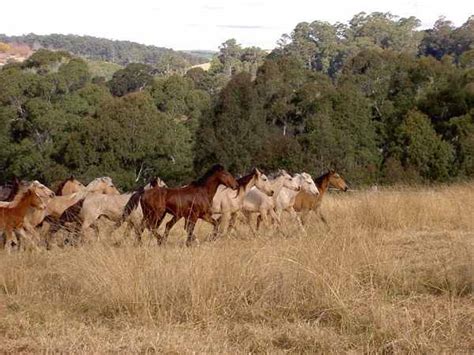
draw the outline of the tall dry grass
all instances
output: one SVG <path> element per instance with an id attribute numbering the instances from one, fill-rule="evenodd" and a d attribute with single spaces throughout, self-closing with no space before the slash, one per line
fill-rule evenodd
<path id="1" fill-rule="evenodd" d="M 474 290 L 474 185 L 467 184 L 448 187 L 416 189 L 399 189 L 329 195 L 323 206 L 330 228 L 313 219 L 304 237 L 289 220 L 283 232 L 269 231 L 255 235 L 245 226 L 239 226 L 238 233 L 214 242 L 202 242 L 199 247 L 187 248 L 183 246 L 184 232 L 176 227 L 169 242 L 164 248 L 151 243 L 136 247 L 118 232 L 110 233 L 103 228 L 100 241 L 84 247 L 0 255 L 0 351 L 104 351 L 181 353 L 318 352 L 473 352 Z M 202 239 L 210 229 L 201 223 L 196 234 Z"/>

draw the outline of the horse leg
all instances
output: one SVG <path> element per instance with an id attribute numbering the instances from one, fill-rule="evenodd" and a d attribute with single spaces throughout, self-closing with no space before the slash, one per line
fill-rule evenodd
<path id="1" fill-rule="evenodd" d="M 24 226 L 25 231 L 29 233 L 33 239 L 36 247 L 40 246 L 41 242 L 41 237 L 34 227 L 28 222 L 26 222 L 25 221 Z M 47 248 L 47 244 L 45 239 L 44 242 L 44 244 Z"/>
<path id="2" fill-rule="evenodd" d="M 211 237 L 210 240 L 215 240 L 219 234 L 220 224 L 226 222 L 226 218 L 224 217 L 225 215 L 223 214 L 220 220 L 220 223 L 211 216 L 213 215 L 207 214 L 203 216 L 202 219 L 212 224 L 214 228 L 213 227 L 213 232 Z"/>
<path id="3" fill-rule="evenodd" d="M 196 238 L 193 233 L 194 231 L 195 225 L 197 221 L 197 220 L 193 215 L 193 218 L 192 219 L 188 219 L 186 227 L 187 231 L 187 235 L 186 246 L 190 247 L 192 244 L 196 239 Z"/>
<path id="4" fill-rule="evenodd" d="M 219 220 L 218 219 L 214 225 L 214 230 L 213 232 L 215 238 L 219 235 L 225 235 L 229 230 L 229 222 L 231 218 L 231 214 L 227 212 L 222 215 Z M 211 224 L 215 222 L 210 222 Z M 213 219 L 212 219 L 212 220 L 216 221 Z"/>
<path id="5" fill-rule="evenodd" d="M 39 248 L 37 244 L 32 240 L 31 236 L 27 234 L 23 228 L 19 228 L 17 232 L 21 237 L 21 241 L 27 241 L 27 244 L 31 245 L 34 250 L 39 250 Z M 26 243 L 25 246 L 23 247 L 26 247 Z"/>
<path id="6" fill-rule="evenodd" d="M 180 218 L 177 218 L 179 217 L 173 215 L 172 219 L 166 223 L 165 230 L 163 237 L 161 239 L 163 240 L 158 242 L 160 244 L 166 241 L 173 226 L 177 223 Z"/>
<path id="7" fill-rule="evenodd" d="M 235 213 L 232 213 L 229 221 L 228 230 L 229 233 L 233 231 L 235 229 L 235 225 L 237 218 L 237 216 L 238 212 L 233 212 Z"/>
<path id="8" fill-rule="evenodd" d="M 294 209 L 294 208 L 291 207 L 288 211 L 289 212 L 292 219 L 296 219 L 297 222 L 299 227 L 306 236 L 307 234 L 306 229 L 305 229 L 299 216 Z"/>
<path id="9" fill-rule="evenodd" d="M 17 246 L 18 246 L 18 240 L 13 231 L 11 228 L 6 228 L 5 231 L 6 238 L 5 239 L 5 248 L 9 254 L 10 252 L 11 254 L 12 249 Z"/>

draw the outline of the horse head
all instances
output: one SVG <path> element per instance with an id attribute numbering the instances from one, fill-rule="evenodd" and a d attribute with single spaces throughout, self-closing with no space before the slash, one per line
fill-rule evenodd
<path id="1" fill-rule="evenodd" d="M 30 185 L 30 189 L 32 189 L 40 198 L 47 199 L 53 198 L 55 195 L 55 193 L 47 187 L 35 179 Z"/>
<path id="2" fill-rule="evenodd" d="M 315 195 L 319 195 L 319 191 L 314 181 L 311 176 L 308 173 L 304 172 L 300 174 L 296 174 L 295 177 L 299 182 L 301 189 L 306 192 Z"/>
<path id="3" fill-rule="evenodd" d="M 237 181 L 234 177 L 234 176 L 224 169 L 216 171 L 216 176 L 219 183 L 224 185 L 233 189 L 238 189 L 239 185 Z"/>
<path id="4" fill-rule="evenodd" d="M 273 196 L 274 192 L 269 180 L 267 176 L 259 171 L 256 167 L 254 170 L 255 184 L 255 186 L 261 191 L 265 193 L 265 194 L 269 196 Z"/>
<path id="5" fill-rule="evenodd" d="M 279 170 L 276 179 L 281 179 L 283 183 L 283 187 L 284 187 L 290 190 L 296 191 L 300 191 L 301 187 L 299 181 L 291 176 L 286 170 Z"/>
<path id="6" fill-rule="evenodd" d="M 348 190 L 348 186 L 346 182 L 341 175 L 334 171 L 335 170 L 330 170 L 329 174 L 329 183 L 336 188 L 343 191 L 347 191 Z"/>

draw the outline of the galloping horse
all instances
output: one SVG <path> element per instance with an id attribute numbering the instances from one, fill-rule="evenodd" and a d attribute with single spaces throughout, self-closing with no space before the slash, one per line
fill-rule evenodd
<path id="1" fill-rule="evenodd" d="M 94 194 L 90 194 L 84 199 L 80 215 L 82 222 L 82 229 L 84 236 L 88 233 L 90 229 L 99 217 L 104 216 L 116 222 L 121 221 L 125 207 L 133 196 L 137 193 L 156 187 L 167 187 L 166 183 L 159 178 L 154 178 L 145 186 L 141 188 L 135 193 L 129 193 L 118 195 Z M 137 201 L 137 207 L 127 220 L 128 224 L 127 229 L 133 226 L 138 233 L 140 224 L 142 223 L 143 215 L 141 208 Z"/>
<path id="2" fill-rule="evenodd" d="M 327 221 L 321 211 L 321 205 L 323 197 L 330 185 L 342 191 L 347 191 L 348 187 L 343 178 L 333 170 L 330 170 L 316 179 L 316 184 L 320 193 L 319 195 L 315 196 L 302 191 L 296 196 L 294 207 L 295 211 L 302 212 L 302 224 L 306 223 L 310 212 L 314 211 L 319 218 L 327 225 Z"/>
<path id="3" fill-rule="evenodd" d="M 257 188 L 252 188 L 246 195 L 244 199 L 242 211 L 247 218 L 247 219 L 250 224 L 250 215 L 254 213 L 258 213 L 257 224 L 257 230 L 259 227 L 261 222 L 268 223 L 268 217 L 275 221 L 279 221 L 279 218 L 275 211 L 276 201 L 283 188 L 290 190 L 292 190 L 296 192 L 302 189 L 296 180 L 284 170 L 279 170 L 277 174 L 269 183 L 274 193 L 272 197 L 268 196 Z"/>
<path id="4" fill-rule="evenodd" d="M 17 193 L 19 188 L 20 182 L 18 178 L 14 177 L 11 184 L 9 185 L 1 186 L 0 189 L 0 201 L 12 201 L 15 196 Z"/>
<path id="5" fill-rule="evenodd" d="M 5 232 L 6 236 L 5 245 L 8 251 L 19 243 L 18 242 L 15 236 L 15 232 L 18 232 L 23 238 L 28 238 L 23 229 L 24 225 L 25 217 L 29 209 L 32 208 L 44 209 L 45 205 L 39 196 L 30 188 L 21 191 L 15 196 L 14 200 L 8 203 L 0 205 L 0 230 Z"/>
<path id="6" fill-rule="evenodd" d="M 293 178 L 295 179 L 299 187 L 300 187 L 300 191 L 296 191 L 293 189 L 289 189 L 284 187 L 278 195 L 276 201 L 275 207 L 275 211 L 278 217 L 278 223 L 281 223 L 281 216 L 284 211 L 289 212 L 292 218 L 297 221 L 301 229 L 304 231 L 304 228 L 302 222 L 297 214 L 294 209 L 295 200 L 297 195 L 302 191 L 312 196 L 319 196 L 319 191 L 315 183 L 309 174 L 304 172 L 300 174 L 295 174 Z"/>
<path id="7" fill-rule="evenodd" d="M 71 176 L 59 184 L 55 192 L 56 196 L 64 196 L 68 195 L 84 190 L 86 187 L 72 175 Z"/>
<path id="8" fill-rule="evenodd" d="M 237 215 L 238 212 L 242 209 L 245 196 L 254 186 L 268 196 L 273 196 L 274 192 L 271 186 L 268 178 L 257 169 L 254 169 L 251 173 L 237 180 L 239 187 L 238 192 L 228 187 L 221 185 L 220 184 L 213 199 L 212 208 L 212 213 L 222 215 L 218 220 L 219 224 L 219 232 L 224 233 L 226 232 L 226 226 L 230 230 L 234 227 Z"/>
<path id="9" fill-rule="evenodd" d="M 103 177 L 95 179 L 91 182 L 83 189 L 78 192 L 73 193 L 69 195 L 61 196 L 56 196 L 48 203 L 47 208 L 46 215 L 56 219 L 60 217 L 65 210 L 79 201 L 83 199 L 90 193 L 113 194 L 119 194 L 119 192 L 114 185 L 110 177 Z"/>
<path id="10" fill-rule="evenodd" d="M 155 235 L 159 244 L 166 240 L 172 227 L 182 218 L 185 217 L 185 229 L 187 232 L 187 238 L 186 245 L 190 246 L 195 239 L 194 232 L 195 225 L 198 219 L 202 219 L 212 224 L 215 232 L 218 221 L 212 218 L 212 201 L 220 183 L 233 189 L 238 189 L 238 183 L 232 175 L 224 169 L 222 165 L 217 164 L 210 169 L 199 179 L 188 185 L 178 188 L 173 189 L 156 187 L 144 192 L 141 202 L 146 225 Z M 157 231 L 166 213 L 170 213 L 173 217 L 166 225 L 165 232 L 162 238 Z"/>

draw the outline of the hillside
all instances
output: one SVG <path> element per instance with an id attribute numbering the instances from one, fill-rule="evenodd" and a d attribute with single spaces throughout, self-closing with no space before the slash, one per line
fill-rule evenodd
<path id="1" fill-rule="evenodd" d="M 41 48 L 56 50 L 64 50 L 76 55 L 95 60 L 111 62 L 124 66 L 130 63 L 143 63 L 151 65 L 163 71 L 176 71 L 183 70 L 193 65 L 199 64 L 209 61 L 206 57 L 193 53 L 182 52 L 162 47 L 150 46 L 128 41 L 111 40 L 103 38 L 98 38 L 90 36 L 66 35 L 59 34 L 43 35 L 30 34 L 19 36 L 8 36 L 4 34 L 0 34 L 0 42 L 20 44 L 27 45 L 34 50 Z"/>

